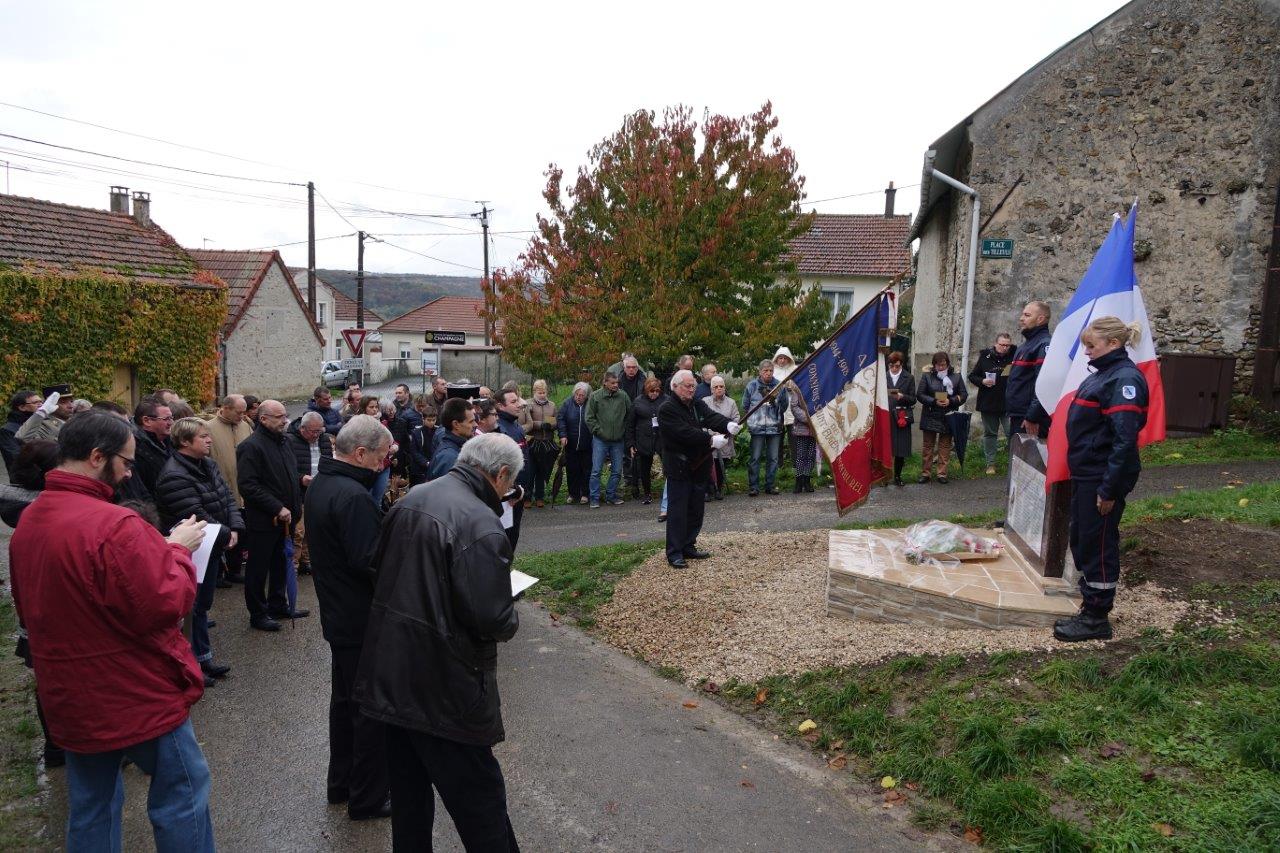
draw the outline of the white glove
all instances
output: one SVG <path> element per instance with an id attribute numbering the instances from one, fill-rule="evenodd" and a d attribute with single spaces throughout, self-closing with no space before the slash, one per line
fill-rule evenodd
<path id="1" fill-rule="evenodd" d="M 736 436 L 742 427 L 741 423 L 732 420 L 728 425 L 727 429 L 731 436 Z"/>
<path id="2" fill-rule="evenodd" d="M 60 397 L 60 393 L 55 391 L 48 396 L 38 409 L 46 416 L 50 416 L 57 408 Z"/>
<path id="3" fill-rule="evenodd" d="M 729 439 L 725 436 L 721 434 L 714 434 L 711 439 L 711 445 L 714 450 L 720 450 L 727 446 Z"/>

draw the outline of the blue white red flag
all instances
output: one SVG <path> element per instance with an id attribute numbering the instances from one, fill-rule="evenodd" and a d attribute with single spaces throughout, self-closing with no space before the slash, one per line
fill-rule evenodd
<path id="1" fill-rule="evenodd" d="M 874 297 L 873 301 L 801 363 L 788 379 L 797 387 L 805 404 L 816 441 L 832 467 L 839 514 L 844 514 L 868 498 L 871 486 L 886 479 L 892 456 L 889 425 L 887 384 L 880 346 L 882 331 L 896 324 L 896 297 L 887 290 Z"/>
<path id="2" fill-rule="evenodd" d="M 1150 325 L 1134 267 L 1134 238 L 1137 210 L 1136 201 L 1125 218 L 1116 215 L 1110 232 L 1091 263 L 1054 332 L 1036 384 L 1037 397 L 1046 411 L 1052 413 L 1052 424 L 1048 438 L 1047 485 L 1070 478 L 1067 460 L 1067 414 L 1080 384 L 1088 374 L 1088 358 L 1080 341 L 1081 332 L 1094 319 L 1112 315 L 1127 323 L 1137 322 L 1141 328 L 1141 339 L 1128 353 L 1146 379 L 1149 391 L 1149 404 L 1146 425 L 1139 435 L 1139 447 L 1165 438 L 1165 399 Z"/>

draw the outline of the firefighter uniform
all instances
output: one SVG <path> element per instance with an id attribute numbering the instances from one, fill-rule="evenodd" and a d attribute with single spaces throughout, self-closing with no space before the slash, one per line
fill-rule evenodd
<path id="1" fill-rule="evenodd" d="M 1010 420 L 1010 431 L 1014 434 L 1025 432 L 1023 421 L 1038 423 L 1047 433 L 1050 423 L 1050 414 L 1043 409 L 1036 395 L 1035 386 L 1052 337 L 1047 324 L 1023 331 L 1024 341 L 1017 349 L 1008 368 L 1008 378 L 1005 388 L 1005 411 Z"/>
<path id="2" fill-rule="evenodd" d="M 1149 397 L 1146 380 L 1122 346 L 1089 362 L 1094 372 L 1081 383 L 1067 416 L 1068 461 L 1073 485 L 1069 542 L 1080 579 L 1084 614 L 1103 618 L 1112 608 L 1119 575 L 1119 526 L 1127 495 L 1135 486 L 1141 469 L 1137 438 L 1147 419 Z M 1099 514 L 1097 500 L 1115 500 L 1114 507 L 1107 515 Z"/>

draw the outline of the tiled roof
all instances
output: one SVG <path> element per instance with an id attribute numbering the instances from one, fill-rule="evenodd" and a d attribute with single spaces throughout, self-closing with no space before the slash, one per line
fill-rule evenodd
<path id="1" fill-rule="evenodd" d="M 193 278 L 198 269 L 190 256 L 160 226 L 142 226 L 128 214 L 67 205 L 41 200 L 0 194 L 0 262 L 35 262 L 68 271 L 91 268 L 104 270 L 143 280 L 172 282 L 176 285 L 194 285 Z"/>
<path id="2" fill-rule="evenodd" d="M 317 276 L 315 281 L 326 286 L 333 293 L 335 321 L 355 323 L 357 318 L 357 305 L 354 299 L 349 297 L 332 284 Z M 290 270 L 301 291 L 305 286 L 307 272 L 306 268 L 291 268 Z M 366 323 L 372 322 L 379 324 L 384 322 L 383 318 L 375 312 L 366 304 L 364 311 Z"/>
<path id="3" fill-rule="evenodd" d="M 480 335 L 485 334 L 485 322 L 481 314 L 484 308 L 484 299 L 447 295 L 438 298 L 382 324 L 381 330 L 424 332 L 430 330 L 443 330 L 464 331 L 469 334 Z"/>
<path id="4" fill-rule="evenodd" d="M 910 228 L 910 217 L 906 215 L 885 216 L 876 214 L 819 214 L 815 216 L 810 230 L 792 241 L 790 255 L 795 259 L 800 275 L 837 276 L 875 276 L 890 277 L 910 268 L 912 255 L 906 241 Z"/>
<path id="5" fill-rule="evenodd" d="M 301 310 L 307 318 L 318 339 L 323 343 L 324 339 L 294 282 L 278 251 L 254 251 L 190 249 L 189 254 L 200 266 L 221 278 L 228 286 L 228 312 L 223 331 L 225 338 L 231 335 L 251 303 L 254 295 L 273 263 L 278 265 Z"/>

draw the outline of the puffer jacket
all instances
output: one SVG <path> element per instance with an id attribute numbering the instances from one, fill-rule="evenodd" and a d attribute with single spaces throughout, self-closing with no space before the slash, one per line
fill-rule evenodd
<path id="1" fill-rule="evenodd" d="M 315 400 L 308 401 L 307 411 L 313 411 L 319 413 L 324 420 L 325 426 L 324 428 L 325 432 L 331 435 L 336 435 L 340 430 L 343 424 L 342 413 L 331 404 L 325 408 L 320 408 Z"/>
<path id="2" fill-rule="evenodd" d="M 766 405 L 762 406 L 749 416 L 746 425 L 750 434 L 773 435 L 783 432 L 784 414 L 789 408 L 788 392 L 782 388 Z M 757 377 L 748 383 L 744 392 L 741 412 L 749 412 L 780 383 L 776 376 L 766 384 Z"/>
<path id="3" fill-rule="evenodd" d="M 7 471 L 12 470 L 13 463 L 21 449 L 21 445 L 16 436 L 19 429 L 31 418 L 31 413 L 11 411 L 4 425 L 0 427 L 0 455 L 3 459 Z"/>
<path id="4" fill-rule="evenodd" d="M 518 620 L 510 579 L 512 548 L 500 521 L 501 500 L 477 468 L 460 464 L 443 477 L 413 489 L 395 504 L 385 519 L 372 567 L 378 579 L 370 612 L 354 696 L 364 714 L 382 722 L 466 744 L 491 746 L 505 739 L 496 676 L 497 642 L 509 640 L 517 632 Z"/>
<path id="5" fill-rule="evenodd" d="M 967 400 L 968 392 L 962 377 L 955 370 L 949 370 L 947 378 L 951 379 L 952 389 L 948 397 L 951 404 L 944 408 L 937 403 L 936 394 L 947 390 L 942 378 L 935 373 L 931 366 L 923 370 L 917 385 L 917 400 L 921 403 L 920 430 L 929 432 L 942 433 L 950 431 L 946 417 L 958 411 L 963 403 Z"/>
<path id="6" fill-rule="evenodd" d="M 131 480 L 139 482 L 133 484 L 134 490 L 125 489 L 126 493 L 136 497 L 136 487 L 140 482 L 150 500 L 154 500 L 157 482 L 161 472 L 174 452 L 168 439 L 159 439 L 139 426 L 134 426 L 135 443 L 135 464 Z"/>
<path id="7" fill-rule="evenodd" d="M 1044 425 L 1048 425 L 1048 417 L 1036 396 L 1035 385 L 1052 336 L 1047 324 L 1022 332 L 1025 341 L 1017 348 L 1010 366 L 1010 371 L 1005 388 L 1005 411 L 1008 416 L 1032 421 Z"/>
<path id="8" fill-rule="evenodd" d="M 587 402 L 579 405 L 571 396 L 560 405 L 558 424 L 558 431 L 561 438 L 567 439 L 566 449 L 571 452 L 591 449 L 592 443 L 592 436 L 585 417 Z"/>
<path id="9" fill-rule="evenodd" d="M 441 439 L 431 459 L 430 465 L 426 473 L 427 480 L 434 480 L 444 476 L 447 472 L 453 468 L 460 453 L 462 446 L 467 439 L 458 436 L 452 433 L 441 430 Z"/>
<path id="10" fill-rule="evenodd" d="M 55 469 L 46 475 L 46 488 L 24 512 L 10 543 L 13 597 L 21 620 L 29 632 L 38 692 L 52 742 L 78 754 L 112 751 L 171 732 L 188 718 L 190 708 L 203 694 L 203 675 L 178 624 L 191 610 L 196 595 L 195 568 L 186 547 L 169 543 L 134 511 L 112 503 L 113 489 L 99 480 Z"/>
<path id="11" fill-rule="evenodd" d="M 528 426 L 522 425 L 530 442 L 549 442 L 556 443 L 557 433 L 557 408 L 555 403 L 549 399 L 540 402 L 536 399 L 529 399 L 526 409 L 528 416 Z"/>
<path id="12" fill-rule="evenodd" d="M 198 520 L 224 525 L 214 547 L 223 548 L 233 532 L 243 533 L 245 528 L 243 519 L 232 492 L 212 458 L 196 459 L 176 452 L 164 466 L 157 481 L 155 499 L 163 530 L 168 530 L 185 518 L 195 515 Z"/>
<path id="13" fill-rule="evenodd" d="M 299 477 L 311 475 L 311 446 L 299 432 L 300 424 L 300 419 L 296 419 L 287 427 L 285 443 L 292 453 L 296 461 Z M 319 436 L 317 442 L 321 459 L 333 457 L 333 438 L 328 432 L 322 432 Z M 304 498 L 307 487 L 301 486 L 301 493 Z"/>

